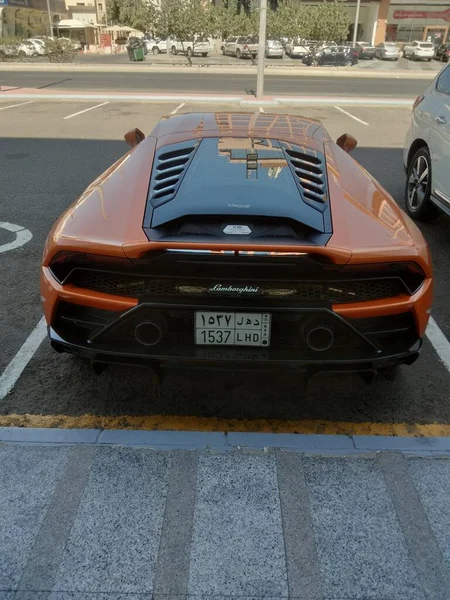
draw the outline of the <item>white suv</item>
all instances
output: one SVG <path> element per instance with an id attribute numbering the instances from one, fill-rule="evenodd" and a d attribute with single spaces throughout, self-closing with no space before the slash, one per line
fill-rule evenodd
<path id="1" fill-rule="evenodd" d="M 434 45 L 430 42 L 423 42 L 415 41 L 405 46 L 403 50 L 403 57 L 407 58 L 411 58 L 413 60 L 426 60 L 431 61 L 434 56 Z"/>
<path id="2" fill-rule="evenodd" d="M 413 107 L 411 124 L 405 141 L 404 158 L 404 164 L 407 175 L 405 194 L 406 210 L 411 217 L 421 220 L 425 220 L 433 215 L 438 208 L 450 215 L 450 64 L 439 74 L 424 94 L 416 99 Z"/>

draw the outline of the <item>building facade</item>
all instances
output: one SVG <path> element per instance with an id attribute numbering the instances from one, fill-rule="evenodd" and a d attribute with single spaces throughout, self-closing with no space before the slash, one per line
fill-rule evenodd
<path id="1" fill-rule="evenodd" d="M 69 14 L 69 18 L 75 19 L 87 25 L 94 25 L 105 24 L 106 4 L 106 0 L 66 0 L 66 7 Z"/>
<path id="2" fill-rule="evenodd" d="M 49 35 L 49 19 L 47 9 L 47 0 L 0 0 L 0 37 L 11 37 L 15 36 L 23 38 L 27 38 L 33 35 Z M 49 0 L 50 4 L 50 10 L 52 21 L 57 21 L 67 17 L 67 12 L 64 0 Z"/>

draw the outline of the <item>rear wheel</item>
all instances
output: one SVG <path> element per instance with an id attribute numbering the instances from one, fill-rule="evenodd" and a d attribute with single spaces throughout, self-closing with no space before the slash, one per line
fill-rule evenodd
<path id="1" fill-rule="evenodd" d="M 432 60 L 432 58 L 430 58 L 429 57 L 428 62 L 431 62 Z"/>
<path id="2" fill-rule="evenodd" d="M 190 47 L 188 47 L 186 53 L 188 57 L 192 57 L 193 53 L 193 49 Z"/>
<path id="3" fill-rule="evenodd" d="M 432 203 L 430 199 L 431 193 L 431 159 L 428 149 L 425 145 L 415 153 L 411 160 L 407 170 L 407 178 L 405 190 L 405 201 L 407 213 L 413 218 L 419 220 L 426 220 L 433 217 L 436 213 L 436 208 Z"/>
<path id="4" fill-rule="evenodd" d="M 202 57 L 205 57 L 209 54 L 207 52 L 203 52 L 202 55 Z"/>
<path id="5" fill-rule="evenodd" d="M 311 66 L 316 67 L 320 66 L 319 60 L 315 58 L 314 57 L 311 61 Z"/>
<path id="6" fill-rule="evenodd" d="M 236 51 L 236 58 L 239 59 L 241 58 L 241 50 L 238 48 Z"/>
<path id="7" fill-rule="evenodd" d="M 155 55 L 158 55 L 160 52 L 159 48 L 156 46 L 155 45 L 152 49 L 152 53 Z"/>
<path id="8" fill-rule="evenodd" d="M 172 55 L 176 55 L 177 53 L 176 47 L 174 46 L 172 46 L 171 49 L 171 53 Z"/>
<path id="9" fill-rule="evenodd" d="M 353 63 L 351 59 L 345 59 L 343 63 L 343 66 L 346 67 L 350 67 L 354 64 Z"/>

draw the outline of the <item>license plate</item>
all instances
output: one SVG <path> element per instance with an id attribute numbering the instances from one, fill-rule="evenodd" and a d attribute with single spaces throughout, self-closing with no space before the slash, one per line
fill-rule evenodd
<path id="1" fill-rule="evenodd" d="M 271 314 L 265 313 L 212 312 L 195 312 L 195 344 L 200 345 L 256 346 L 261 347 L 268 347 L 270 343 Z"/>

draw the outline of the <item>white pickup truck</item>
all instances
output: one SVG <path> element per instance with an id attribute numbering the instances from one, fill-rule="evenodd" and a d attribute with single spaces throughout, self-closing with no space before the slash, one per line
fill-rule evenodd
<path id="1" fill-rule="evenodd" d="M 205 57 L 210 53 L 212 48 L 210 41 L 206 38 L 198 37 L 193 40 L 185 41 L 181 41 L 173 39 L 169 40 L 169 45 L 171 54 L 179 54 L 177 53 L 185 54 L 188 56 L 192 56 L 196 54 Z"/>
<path id="2" fill-rule="evenodd" d="M 258 46 L 259 44 L 257 35 L 256 37 L 238 38 L 236 43 L 235 52 L 236 58 L 240 59 L 241 58 L 250 57 L 255 58 L 258 53 Z"/>

